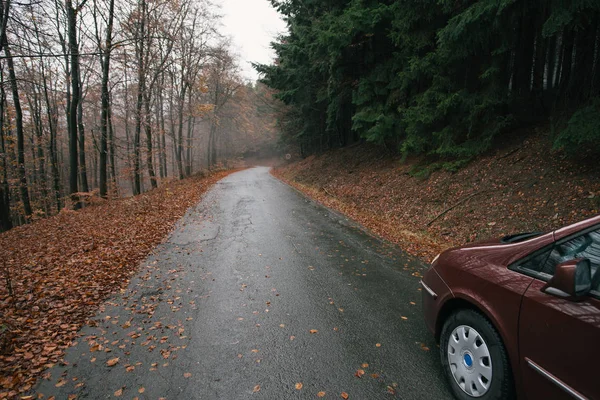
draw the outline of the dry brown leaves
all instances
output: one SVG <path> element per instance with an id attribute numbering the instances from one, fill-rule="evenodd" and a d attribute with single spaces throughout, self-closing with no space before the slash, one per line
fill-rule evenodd
<path id="1" fill-rule="evenodd" d="M 413 177 L 409 174 L 422 160 L 414 160 L 403 163 L 399 158 L 381 157 L 381 149 L 363 145 L 339 150 L 316 156 L 274 170 L 274 175 L 321 203 L 350 217 L 381 237 L 399 245 L 410 254 L 423 257 L 429 261 L 439 252 L 447 248 L 476 240 L 529 231 L 548 231 L 596 215 L 600 212 L 600 177 L 598 165 L 576 164 L 563 159 L 560 153 L 553 152 L 543 131 L 474 161 L 458 172 L 434 171 L 426 180 Z M 430 225 L 431 221 L 449 208 L 457 205 Z"/>
<path id="2" fill-rule="evenodd" d="M 188 208 L 196 204 L 207 188 L 231 172 L 219 172 L 207 178 L 195 178 L 169 183 L 154 191 L 135 197 L 111 201 L 76 212 L 64 211 L 54 217 L 16 228 L 0 235 L 0 260 L 5 260 L 15 294 L 10 298 L 3 276 L 0 286 L 0 399 L 13 397 L 30 389 L 44 369 L 60 362 L 65 350 L 76 337 L 79 330 L 94 313 L 103 300 L 112 293 L 126 286 L 141 262 L 155 246 L 162 242 Z"/>

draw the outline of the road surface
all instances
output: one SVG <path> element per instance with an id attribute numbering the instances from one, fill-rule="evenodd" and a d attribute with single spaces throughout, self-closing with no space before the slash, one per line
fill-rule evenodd
<path id="1" fill-rule="evenodd" d="M 139 274 L 132 278 L 128 289 L 108 300 L 94 320 L 94 325 L 85 327 L 77 344 L 68 350 L 64 364 L 50 369 L 35 391 L 60 400 L 74 394 L 80 399 L 136 398 L 143 399 L 313 399 L 325 393 L 324 398 L 338 399 L 346 392 L 350 399 L 450 399 L 439 365 L 438 349 L 423 324 L 420 304 L 419 275 L 425 266 L 393 246 L 381 242 L 341 216 L 316 204 L 271 176 L 267 168 L 254 168 L 230 175 L 219 183 L 182 219 L 170 237 L 142 265 Z"/>

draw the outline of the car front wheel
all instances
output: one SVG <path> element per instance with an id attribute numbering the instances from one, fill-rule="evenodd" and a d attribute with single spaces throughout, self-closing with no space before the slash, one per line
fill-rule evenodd
<path id="1" fill-rule="evenodd" d="M 442 329 L 440 345 L 441 360 L 445 373 L 453 392 L 457 398 L 465 400 L 475 398 L 483 400 L 508 399 L 514 399 L 512 377 L 509 362 L 502 340 L 494 327 L 485 317 L 473 310 L 466 309 L 457 311 L 447 318 Z"/>

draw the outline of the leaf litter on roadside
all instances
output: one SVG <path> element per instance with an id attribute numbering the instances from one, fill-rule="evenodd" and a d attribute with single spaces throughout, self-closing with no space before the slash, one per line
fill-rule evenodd
<path id="1" fill-rule="evenodd" d="M 212 184 L 231 172 L 219 172 L 207 178 L 197 177 L 169 183 L 156 190 L 131 198 L 113 200 L 75 212 L 64 210 L 58 215 L 0 234 L 0 259 L 6 260 L 6 268 L 10 270 L 14 295 L 10 297 L 4 284 L 0 286 L 0 326 L 8 327 L 3 335 L 10 335 L 10 348 L 0 348 L 0 393 L 7 397 L 14 397 L 29 390 L 45 369 L 61 362 L 65 350 L 74 343 L 77 333 L 109 295 L 126 286 L 147 254 L 166 237 L 175 224 Z M 123 328 L 130 328 L 130 320 L 122 323 Z M 102 350 L 99 346 L 96 351 L 110 352 L 109 347 Z M 119 321 L 109 319 L 111 326 Z"/>

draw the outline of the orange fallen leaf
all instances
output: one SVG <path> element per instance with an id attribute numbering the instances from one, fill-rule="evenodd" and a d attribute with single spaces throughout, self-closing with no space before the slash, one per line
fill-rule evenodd
<path id="1" fill-rule="evenodd" d="M 297 390 L 301 390 L 303 388 L 303 384 L 299 382 L 295 384 L 296 391 Z"/>
<path id="2" fill-rule="evenodd" d="M 368 363 L 364 363 L 360 366 L 363 368 L 368 368 L 369 366 L 369 364 Z"/>
<path id="3" fill-rule="evenodd" d="M 185 373 L 184 374 L 184 378 L 189 378 L 193 375 L 191 373 L 187 372 Z"/>
<path id="4" fill-rule="evenodd" d="M 117 397 L 118 397 L 122 396 L 123 392 L 123 388 L 121 388 L 114 392 L 114 396 Z"/>
<path id="5" fill-rule="evenodd" d="M 318 330 L 314 329 L 312 329 L 308 332 L 311 334 L 314 334 L 318 333 Z"/>
<path id="6" fill-rule="evenodd" d="M 325 391 L 321 391 L 317 393 L 317 396 L 321 398 L 325 396 L 326 394 L 326 392 Z"/>
<path id="7" fill-rule="evenodd" d="M 348 393 L 344 392 L 342 392 L 340 396 L 341 396 L 342 399 L 347 400 L 349 397 Z"/>
<path id="8" fill-rule="evenodd" d="M 65 379 L 60 379 L 55 385 L 56 388 L 64 386 L 67 382 Z"/>
<path id="9" fill-rule="evenodd" d="M 404 316 L 401 316 L 401 319 L 404 320 L 408 320 L 408 318 Z"/>
<path id="10" fill-rule="evenodd" d="M 365 371 L 361 369 L 359 369 L 355 372 L 355 376 L 359 378 L 363 378 L 362 377 L 365 373 Z"/>
<path id="11" fill-rule="evenodd" d="M 377 342 L 376 347 L 380 348 L 378 347 L 381 347 L 381 345 L 382 344 L 378 343 Z"/>
<path id="12" fill-rule="evenodd" d="M 138 390 L 138 394 L 139 393 L 141 394 L 145 392 L 145 388 L 144 387 L 140 387 Z"/>
<path id="13" fill-rule="evenodd" d="M 119 362 L 119 357 L 115 357 L 115 358 L 108 360 L 106 363 L 107 366 L 111 367 L 115 365 Z"/>
<path id="14" fill-rule="evenodd" d="M 259 392 L 261 388 L 260 385 L 256 385 L 253 389 L 253 393 Z"/>

